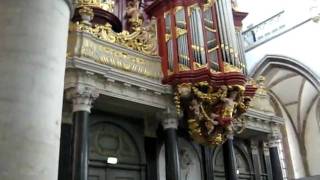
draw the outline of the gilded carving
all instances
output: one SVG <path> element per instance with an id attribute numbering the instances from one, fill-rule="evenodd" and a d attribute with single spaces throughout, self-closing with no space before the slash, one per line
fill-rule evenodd
<path id="1" fill-rule="evenodd" d="M 245 124 L 241 116 L 248 108 L 250 100 L 249 98 L 243 97 L 244 87 L 235 85 L 233 86 L 227 86 L 213 87 L 207 82 L 201 82 L 197 83 L 184 83 L 177 86 L 174 98 L 178 114 L 183 111 L 188 123 L 189 133 L 191 137 L 200 143 L 205 144 L 214 145 L 223 143 L 227 135 L 243 130 L 243 128 L 238 129 L 233 125 L 235 124 L 244 126 Z"/>
<path id="2" fill-rule="evenodd" d="M 80 57 L 85 57 L 91 59 L 100 64 L 108 65 L 127 71 L 143 75 L 148 77 L 155 78 L 162 78 L 161 66 L 160 62 L 148 60 L 130 55 L 123 51 L 115 50 L 110 47 L 101 45 L 90 40 L 86 38 L 83 38 L 81 47 L 80 52 Z"/>
<path id="3" fill-rule="evenodd" d="M 114 7 L 115 3 L 114 0 L 102 0 L 104 1 L 100 0 L 76 0 L 75 2 L 78 8 L 79 7 L 90 6 L 94 7 L 98 7 L 110 12 L 113 12 L 114 11 Z"/>
<path id="4" fill-rule="evenodd" d="M 76 22 L 78 23 L 71 23 L 69 28 L 71 32 L 83 32 L 88 33 L 101 40 L 120 45 L 130 49 L 138 51 L 144 54 L 148 55 L 157 56 L 157 44 L 156 31 L 156 27 L 155 23 L 151 23 L 146 26 L 137 28 L 131 33 L 127 31 L 122 31 L 124 32 L 118 33 L 114 32 L 110 24 L 102 25 L 96 25 L 92 27 L 82 23 Z"/>
<path id="5" fill-rule="evenodd" d="M 224 63 L 224 72 L 242 72 L 242 69 L 239 68 L 228 63 Z"/>
<path id="6" fill-rule="evenodd" d="M 137 30 L 138 30 L 138 28 L 142 27 L 143 21 L 143 15 L 141 11 L 140 12 L 139 7 L 140 1 L 138 0 L 130 0 L 127 4 L 126 12 L 125 17 L 127 20 L 126 25 L 129 32 L 133 32 Z"/>

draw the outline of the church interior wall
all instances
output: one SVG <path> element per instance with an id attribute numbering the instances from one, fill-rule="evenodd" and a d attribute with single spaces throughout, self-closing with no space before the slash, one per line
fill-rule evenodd
<path id="1" fill-rule="evenodd" d="M 305 175 L 304 167 L 302 158 L 299 146 L 299 142 L 294 132 L 293 127 L 286 113 L 284 112 L 283 107 L 280 106 L 282 113 L 283 117 L 285 120 L 285 128 L 287 135 L 288 144 L 291 157 L 292 166 L 294 175 L 293 173 L 294 178 L 298 178 L 306 176 Z"/>
<path id="2" fill-rule="evenodd" d="M 305 139 L 305 143 L 307 154 L 307 158 L 309 167 L 310 175 L 319 175 L 320 173 L 319 165 L 320 159 L 320 155 L 319 157 L 320 151 L 320 138 L 316 138 L 320 136 L 320 128 L 318 123 L 319 119 L 318 115 L 316 111 L 319 110 L 317 104 L 318 103 L 314 103 L 306 124 Z M 319 97 L 318 100 L 319 102 Z"/>
<path id="3" fill-rule="evenodd" d="M 292 168 L 293 173 L 292 178 L 299 178 L 312 175 L 317 175 L 319 174 L 318 170 L 319 160 L 315 157 L 318 152 L 316 147 L 319 147 L 319 142 L 315 137 L 319 136 L 319 130 L 317 106 L 318 88 L 318 80 L 315 74 L 307 68 L 300 65 L 297 61 L 281 59 L 271 60 L 267 58 L 264 58 L 265 63 L 260 63 L 260 67 L 255 67 L 255 71 L 254 75 L 265 75 L 267 84 L 266 85 L 269 91 L 269 94 L 274 101 L 273 105 L 276 112 L 280 110 L 277 114 L 283 117 L 285 121 L 285 133 L 283 137 L 288 139 L 283 139 L 283 144 L 288 146 L 289 156 L 287 155 L 285 160 L 287 164 L 287 169 Z M 297 74 L 290 77 L 285 74 L 289 72 Z M 283 76 L 278 76 L 281 72 Z M 292 79 L 296 79 L 293 82 Z"/>
<path id="4" fill-rule="evenodd" d="M 304 64 L 317 74 L 319 77 L 320 71 L 318 67 L 320 66 L 320 61 L 318 61 L 319 56 L 318 51 L 318 42 L 320 42 L 320 36 L 318 35 L 320 31 L 320 24 L 312 22 L 311 20 L 306 23 L 294 29 L 271 40 L 247 52 L 246 53 L 247 65 L 249 73 L 253 71 L 255 66 L 259 63 L 261 59 L 267 55 L 274 54 L 288 57 L 293 58 L 300 62 Z M 291 41 L 293 43 L 287 43 Z"/>

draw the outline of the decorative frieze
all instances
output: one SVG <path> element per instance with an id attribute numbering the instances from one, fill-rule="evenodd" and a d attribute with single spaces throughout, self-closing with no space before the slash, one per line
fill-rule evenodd
<path id="1" fill-rule="evenodd" d="M 165 109 L 169 101 L 169 94 L 171 93 L 171 89 L 167 86 L 162 85 L 161 83 L 155 80 L 150 80 L 147 78 L 139 77 L 135 77 L 130 75 L 126 72 L 121 72 L 113 71 L 113 69 L 106 69 L 99 65 L 99 68 L 95 66 L 90 66 L 94 63 L 80 60 L 76 60 L 74 61 L 68 61 L 71 63 L 66 66 L 68 67 L 66 72 L 65 81 L 65 89 L 67 90 L 72 89 L 78 86 L 79 84 L 94 87 L 101 95 L 108 96 L 128 101 L 146 105 L 162 109 Z M 92 74 L 88 74 L 87 71 L 92 72 L 96 72 Z M 87 63 L 82 65 L 82 62 Z M 86 67 L 86 70 L 81 69 Z M 80 63 L 79 66 L 76 64 Z"/>
<path id="2" fill-rule="evenodd" d="M 78 57 L 93 61 L 99 64 L 106 65 L 120 69 L 129 72 L 145 76 L 150 78 L 161 79 L 162 75 L 160 58 L 141 55 L 126 49 L 120 47 L 114 44 L 100 42 L 87 34 L 73 34 L 74 37 L 70 37 L 68 41 L 74 41 L 74 43 L 69 43 L 68 52 L 68 59 L 73 59 L 74 57 Z"/>

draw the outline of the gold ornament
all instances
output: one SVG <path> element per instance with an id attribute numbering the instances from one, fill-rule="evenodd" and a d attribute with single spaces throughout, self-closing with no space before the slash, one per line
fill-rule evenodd
<path id="1" fill-rule="evenodd" d="M 178 111 L 184 110 L 183 111 L 188 123 L 189 133 L 192 138 L 199 143 L 203 144 L 214 145 L 222 144 L 225 140 L 228 134 L 232 134 L 236 131 L 239 132 L 245 128 L 243 127 L 239 130 L 234 128 L 233 123 L 237 123 L 237 125 L 245 125 L 245 121 L 239 117 L 245 112 L 249 106 L 249 98 L 243 97 L 244 87 L 239 85 L 214 87 L 207 82 L 203 82 L 193 83 L 184 83 L 177 85 L 174 100 Z"/>

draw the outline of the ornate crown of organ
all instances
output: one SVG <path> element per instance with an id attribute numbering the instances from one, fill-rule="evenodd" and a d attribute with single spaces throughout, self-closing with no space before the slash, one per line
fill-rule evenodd
<path id="1" fill-rule="evenodd" d="M 70 31 L 89 33 L 102 40 L 120 45 L 147 55 L 155 56 L 160 55 L 162 59 L 163 83 L 171 85 L 174 89 L 174 100 L 178 114 L 183 114 L 183 118 L 187 123 L 187 128 L 191 137 L 199 143 L 211 145 L 222 144 L 228 135 L 240 131 L 245 127 L 245 123 L 240 116 L 249 108 L 249 103 L 255 92 L 256 88 L 246 81 L 246 70 L 240 30 L 242 20 L 247 14 L 235 10 L 233 0 L 166 0 L 144 1 L 146 7 L 145 12 L 157 22 L 145 23 L 139 0 L 132 0 L 126 1 L 126 10 L 123 14 L 126 20 L 126 30 L 122 32 L 122 22 L 113 14 L 117 1 L 111 0 L 78 0 L 76 13 L 73 19 L 74 23 L 70 27 Z"/>

